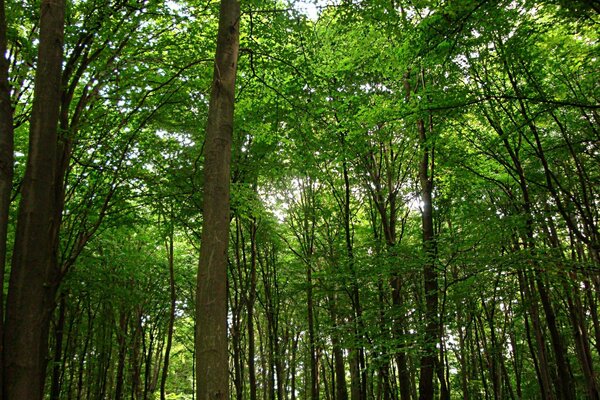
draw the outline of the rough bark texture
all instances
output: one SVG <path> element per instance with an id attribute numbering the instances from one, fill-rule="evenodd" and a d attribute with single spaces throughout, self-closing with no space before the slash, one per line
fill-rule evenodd
<path id="1" fill-rule="evenodd" d="M 14 146 L 13 123 L 12 108 L 10 98 L 10 89 L 8 79 L 8 62 L 5 56 L 7 47 L 5 5 L 4 0 L 0 0 L 0 288 L 4 288 L 4 277 L 6 257 L 8 218 L 13 176 L 13 150 Z M 4 387 L 2 378 L 3 372 L 2 364 L 3 348 L 2 344 L 4 307 L 3 306 L 3 296 L 0 296 L 0 388 Z M 0 399 L 3 399 L 2 390 L 0 390 Z"/>
<path id="2" fill-rule="evenodd" d="M 196 317 L 197 327 L 196 338 L 197 400 L 224 400 L 228 398 L 227 300 L 227 250 L 230 215 L 229 201 L 231 145 L 233 126 L 234 95 L 239 43 L 239 25 L 240 9 L 238 0 L 221 0 L 214 74 L 210 101 L 205 144 L 203 225 L 197 285 L 197 299 Z"/>
<path id="3" fill-rule="evenodd" d="M 55 175 L 58 119 L 59 113 L 64 26 L 65 0 L 43 0 L 41 4 L 40 39 L 30 131 L 29 151 L 25 175 L 22 187 L 7 303 L 5 335 L 4 340 L 5 382 L 4 389 L 5 399 L 16 400 L 26 399 L 33 400 L 42 399 L 46 363 L 49 322 L 54 305 L 56 288 L 55 236 L 50 234 L 55 214 Z"/>

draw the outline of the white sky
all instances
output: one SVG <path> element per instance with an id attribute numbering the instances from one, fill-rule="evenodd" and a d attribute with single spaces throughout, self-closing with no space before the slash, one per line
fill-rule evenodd
<path id="1" fill-rule="evenodd" d="M 336 0 L 293 0 L 292 3 L 295 8 L 302 13 L 312 20 L 317 20 L 319 15 L 320 11 L 330 5 L 335 5 L 340 2 Z"/>
<path id="2" fill-rule="evenodd" d="M 294 8 L 302 13 L 312 20 L 316 20 L 318 17 L 318 10 L 316 6 L 314 1 L 301 0 L 293 1 Z"/>

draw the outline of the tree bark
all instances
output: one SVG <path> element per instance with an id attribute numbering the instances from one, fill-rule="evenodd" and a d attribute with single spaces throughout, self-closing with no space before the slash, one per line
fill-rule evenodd
<path id="1" fill-rule="evenodd" d="M 208 115 L 205 145 L 204 178 L 203 225 L 197 283 L 196 312 L 197 328 L 195 342 L 196 350 L 196 368 L 197 400 L 228 400 L 227 296 L 227 250 L 230 215 L 230 167 L 234 109 L 234 97 L 239 45 L 239 30 L 240 8 L 238 0 L 221 0 L 214 73 Z"/>
<path id="2" fill-rule="evenodd" d="M 353 331 L 355 342 L 349 350 L 351 385 L 350 396 L 351 400 L 361 400 L 366 399 L 366 385 L 361 385 L 361 356 L 364 360 L 364 350 L 362 346 L 358 344 L 362 342 L 362 334 L 359 329 L 362 317 L 362 309 L 358 282 L 354 258 L 352 234 L 351 213 L 350 200 L 351 202 L 351 188 L 350 184 L 348 162 L 346 157 L 347 153 L 346 140 L 346 133 L 340 134 L 340 143 L 342 147 L 344 157 L 342 162 L 344 183 L 343 221 L 346 252 L 348 267 L 352 277 L 350 296 L 353 312 L 351 317 L 353 324 Z M 362 373 L 362 377 L 363 383 L 366 378 L 366 373 Z"/>
<path id="3" fill-rule="evenodd" d="M 165 388 L 168 372 L 170 356 L 170 352 L 172 344 L 176 306 L 176 294 L 174 268 L 174 242 L 173 221 L 173 217 L 171 214 L 170 229 L 168 240 L 166 247 L 168 254 L 169 277 L 170 297 L 170 302 L 171 300 L 167 337 L 167 341 L 165 350 L 164 361 L 160 385 L 160 399 L 165 400 Z"/>
<path id="4" fill-rule="evenodd" d="M 316 345 L 316 336 L 314 324 L 314 303 L 313 296 L 312 267 L 309 262 L 306 268 L 307 286 L 307 304 L 308 326 L 308 332 L 310 347 L 310 400 L 319 400 L 319 383 L 318 360 Z"/>
<path id="5" fill-rule="evenodd" d="M 58 276 L 56 269 L 55 238 L 52 232 L 53 221 L 56 216 L 55 181 L 57 138 L 57 129 L 59 113 L 63 48 L 65 1 L 61 0 L 43 0 L 41 4 L 40 38 L 30 130 L 29 154 L 22 188 L 6 310 L 6 327 L 4 339 L 4 358 L 5 378 L 4 392 L 6 400 L 29 399 L 34 400 L 42 398 L 48 349 L 47 343 L 51 313 L 54 307 Z"/>
<path id="6" fill-rule="evenodd" d="M 52 368 L 52 372 L 50 396 L 50 400 L 59 400 L 61 391 L 61 376 L 63 372 L 61 368 L 63 356 L 63 342 L 65 322 L 66 312 L 66 305 L 65 296 L 64 292 L 60 297 L 60 304 L 58 314 L 58 320 L 54 332 L 55 341 L 54 342 L 54 356 Z"/>
<path id="7" fill-rule="evenodd" d="M 257 386 L 255 360 L 254 312 L 254 306 L 256 298 L 256 289 L 257 279 L 256 275 L 257 259 L 256 236 L 257 227 L 255 219 L 252 219 L 251 228 L 251 234 L 250 238 L 251 242 L 251 259 L 250 284 L 247 307 L 248 361 L 250 392 L 250 400 L 257 400 Z"/>
<path id="8" fill-rule="evenodd" d="M 10 96 L 10 88 L 8 78 L 8 61 L 5 57 L 7 46 L 5 5 L 4 0 L 0 0 L 0 291 L 4 286 L 4 279 L 6 259 L 7 236 L 9 213 L 9 208 L 12 188 L 14 153 L 13 113 Z M 3 400 L 3 368 L 2 364 L 3 354 L 3 347 L 2 342 L 4 322 L 3 320 L 4 312 L 4 303 L 3 296 L 0 294 L 0 400 Z"/>
<path id="9" fill-rule="evenodd" d="M 435 270 L 435 249 L 432 200 L 433 178 L 433 168 L 430 159 L 430 152 L 433 152 L 428 143 L 424 121 L 420 119 L 418 125 L 422 154 L 419 172 L 421 190 L 422 208 L 422 224 L 423 246 L 426 259 L 423 269 L 426 313 L 425 341 L 422 352 L 419 382 L 419 400 L 432 400 L 434 393 L 433 379 L 436 360 L 436 345 L 439 340 L 440 330 L 437 313 L 438 301 L 438 291 L 437 274 Z"/>
<path id="10" fill-rule="evenodd" d="M 126 338 L 128 327 L 129 318 L 126 312 L 123 309 L 120 313 L 119 321 L 119 325 L 117 333 L 118 352 L 117 369 L 115 383 L 115 394 L 114 396 L 115 400 L 122 400 L 123 394 L 125 376 L 124 375 L 127 350 L 126 346 L 127 342 Z"/>

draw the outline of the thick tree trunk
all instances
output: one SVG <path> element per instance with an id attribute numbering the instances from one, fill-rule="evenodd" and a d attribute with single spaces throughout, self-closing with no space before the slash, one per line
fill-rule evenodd
<path id="1" fill-rule="evenodd" d="M 235 84 L 239 43 L 239 30 L 240 8 L 238 0 L 221 0 L 214 73 L 208 115 L 205 145 L 204 178 L 203 225 L 197 283 L 196 312 L 197 327 L 195 340 L 196 352 L 196 368 L 197 400 L 224 400 L 228 399 L 227 295 L 227 250 L 230 214 L 229 206 L 231 145 L 233 128 Z"/>
<path id="2" fill-rule="evenodd" d="M 14 148 L 13 119 L 13 112 L 10 97 L 10 88 L 8 80 L 8 62 L 5 56 L 7 48 L 6 26 L 5 5 L 4 0 L 0 0 L 0 291 L 4 286 L 4 279 L 6 259 L 7 235 L 10 202 L 12 189 Z M 3 368 L 2 364 L 3 354 L 2 340 L 4 323 L 3 319 L 4 315 L 4 296 L 0 295 L 0 400 L 3 400 Z"/>
<path id="3" fill-rule="evenodd" d="M 48 349 L 47 343 L 50 317 L 54 306 L 58 275 L 56 268 L 55 242 L 57 238 L 50 234 L 56 214 L 55 184 L 56 154 L 61 82 L 65 4 L 64 0 L 43 0 L 41 4 L 40 39 L 30 131 L 29 151 L 25 175 L 21 192 L 22 196 L 19 211 L 6 310 L 6 327 L 4 339 L 5 398 L 11 400 L 25 399 L 34 400 L 42 398 Z"/>

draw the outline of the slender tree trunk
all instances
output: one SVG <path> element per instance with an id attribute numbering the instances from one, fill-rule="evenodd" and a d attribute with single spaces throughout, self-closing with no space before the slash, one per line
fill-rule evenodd
<path id="1" fill-rule="evenodd" d="M 238 0 L 221 0 L 214 73 L 208 115 L 205 145 L 204 180 L 203 225 L 197 283 L 196 314 L 197 328 L 195 341 L 198 400 L 224 400 L 228 398 L 227 294 L 227 250 L 230 215 L 229 201 L 231 146 L 233 128 L 234 106 L 234 97 L 239 41 L 240 6 Z"/>
<path id="2" fill-rule="evenodd" d="M 250 392 L 250 400 L 257 400 L 257 384 L 256 377 L 255 354 L 254 307 L 256 296 L 256 286 L 257 280 L 256 272 L 257 262 L 256 233 L 257 229 L 255 220 L 252 220 L 251 229 L 251 234 L 250 238 L 251 242 L 250 279 L 250 284 L 247 307 L 248 353 L 248 363 Z"/>
<path id="3" fill-rule="evenodd" d="M 316 348 L 316 335 L 314 325 L 314 305 L 313 298 L 312 267 L 309 262 L 306 267 L 307 285 L 307 301 L 308 323 L 308 328 L 310 352 L 310 400 L 319 400 L 319 383 L 318 358 Z"/>
<path id="4" fill-rule="evenodd" d="M 64 0 L 42 0 L 41 8 L 39 54 L 35 80 L 34 99 L 30 127 L 29 151 L 24 181 L 23 181 L 6 309 L 6 321 L 4 341 L 4 360 L 5 376 L 4 395 L 7 400 L 36 400 L 42 398 L 43 392 L 48 344 L 49 323 L 54 305 L 58 274 L 56 270 L 55 237 L 50 234 L 56 213 L 55 206 L 55 180 L 57 133 L 60 99 L 65 4 Z"/>
<path id="5" fill-rule="evenodd" d="M 419 384 L 419 400 L 433 400 L 434 390 L 433 377 L 437 354 L 436 345 L 439 341 L 440 330 L 437 313 L 438 303 L 438 291 L 437 274 L 435 270 L 435 258 L 436 248 L 434 236 L 432 194 L 433 184 L 433 161 L 429 159 L 433 151 L 427 137 L 424 121 L 420 119 L 418 125 L 422 155 L 419 171 L 422 204 L 422 226 L 423 244 L 426 260 L 423 268 L 425 299 L 425 340 L 422 351 Z"/>
<path id="6" fill-rule="evenodd" d="M 168 252 L 169 281 L 170 293 L 170 298 L 171 302 L 167 335 L 167 339 L 165 351 L 163 368 L 160 385 L 160 396 L 161 400 L 165 400 L 166 398 L 165 388 L 168 375 L 168 371 L 170 358 L 170 352 L 172 344 L 176 306 L 176 294 L 174 268 L 174 236 L 172 216 L 171 216 L 169 237 L 168 242 L 166 247 Z"/>
<path id="7" fill-rule="evenodd" d="M 551 400 L 555 398 L 552 392 L 550 372 L 546 345 L 540 325 L 539 312 L 537 300 L 532 297 L 530 286 L 526 273 L 519 272 L 519 283 L 523 301 L 528 305 L 528 312 L 531 318 L 531 322 L 535 344 L 537 348 L 537 358 L 529 332 L 528 334 L 528 340 L 532 357 L 536 368 L 536 373 L 538 377 L 542 399 L 547 400 Z M 526 319 L 526 328 L 529 329 L 528 319 Z"/>
<path id="8" fill-rule="evenodd" d="M 62 373 L 61 368 L 63 353 L 63 340 L 65 323 L 66 309 L 65 297 L 64 292 L 60 297 L 60 304 L 58 312 L 58 320 L 55 328 L 54 337 L 55 337 L 54 344 L 54 355 L 52 369 L 52 375 L 50 395 L 50 400 L 59 400 L 61 389 L 61 375 Z"/>
<path id="9" fill-rule="evenodd" d="M 230 339 L 232 356 L 233 380 L 233 387 L 235 390 L 235 399 L 242 400 L 243 396 L 242 335 L 242 320 L 241 313 L 245 303 L 245 294 L 242 293 L 245 287 L 244 280 L 244 271 L 247 267 L 245 247 L 246 245 L 243 233 L 243 229 L 239 215 L 235 215 L 235 234 L 231 236 L 234 241 L 233 245 L 234 261 L 229 263 L 229 267 L 231 279 L 228 282 L 229 307 L 230 319 Z"/>
<path id="10" fill-rule="evenodd" d="M 587 328 L 584 323 L 584 310 L 583 312 L 581 301 L 577 292 L 572 293 L 566 292 L 567 297 L 568 311 L 572 326 L 576 352 L 578 357 L 583 374 L 585 378 L 587 395 L 589 399 L 600 399 L 598 389 L 596 384 L 592 358 L 589 343 L 590 343 L 588 335 Z"/>
<path id="11" fill-rule="evenodd" d="M 14 151 L 13 114 L 10 95 L 10 88 L 8 78 L 8 61 L 5 56 L 7 48 L 5 4 L 4 0 L 0 0 L 0 290 L 3 291 L 6 259 L 7 239 L 8 224 L 13 175 Z M 0 294 L 0 400 L 3 400 L 3 346 L 2 341 L 4 329 L 4 296 Z"/>
<path id="12" fill-rule="evenodd" d="M 91 309 L 91 305 L 88 304 L 87 321 L 87 328 L 85 337 L 84 344 L 82 351 L 78 355 L 78 372 L 77 393 L 76 398 L 79 400 L 82 398 L 84 386 L 84 377 L 86 366 L 90 364 L 86 362 L 87 360 L 88 349 L 92 334 L 94 326 L 94 320 L 95 312 L 93 313 Z"/>
<path id="13" fill-rule="evenodd" d="M 283 356 L 281 352 L 281 342 L 278 336 L 275 336 L 274 349 L 275 349 L 274 358 L 275 373 L 277 378 L 277 400 L 284 400 L 285 393 L 284 382 L 284 375 Z"/>
<path id="14" fill-rule="evenodd" d="M 352 234 L 351 211 L 351 190 L 348 167 L 348 163 L 346 159 L 347 152 L 346 145 L 346 133 L 340 134 L 344 159 L 342 163 L 344 183 L 344 199 L 343 210 L 344 234 L 348 267 L 352 276 L 352 285 L 350 295 L 353 311 L 352 315 L 355 343 L 349 351 L 350 364 L 351 386 L 350 396 L 351 400 L 366 400 L 366 389 L 361 383 L 361 358 L 363 354 L 363 347 L 359 344 L 362 340 L 362 335 L 359 328 L 361 324 L 362 312 L 362 308 L 354 258 Z M 366 372 L 362 377 L 363 382 L 365 380 Z"/>
<path id="15" fill-rule="evenodd" d="M 144 340 L 144 332 L 142 326 L 142 310 L 138 309 L 136 312 L 135 326 L 133 327 L 132 348 L 132 354 L 130 359 L 131 381 L 131 399 L 134 400 L 141 398 L 141 375 L 140 348 L 143 344 Z"/>
<path id="16" fill-rule="evenodd" d="M 348 400 L 348 395 L 345 374 L 345 366 L 342 349 L 340 346 L 338 338 L 334 336 L 332 339 L 334 358 L 335 380 L 336 387 L 335 394 L 335 400 Z"/>
<path id="17" fill-rule="evenodd" d="M 569 366 L 568 361 L 565 357 L 565 350 L 562 338 L 558 330 L 554 309 L 551 303 L 546 284 L 541 276 L 541 273 L 537 267 L 535 273 L 535 279 L 540 298 L 545 315 L 556 360 L 558 378 L 557 382 L 559 396 L 566 400 L 570 400 L 574 398 L 573 389 L 571 383 L 572 379 Z M 526 106 L 522 98 L 520 88 L 506 57 L 503 60 L 507 75 L 513 89 L 518 96 L 519 111 L 524 118 L 535 140 L 535 147 L 537 155 L 541 162 L 544 169 L 544 174 L 546 178 L 547 188 L 553 196 L 558 208 L 562 213 L 566 217 L 560 196 L 558 196 L 553 184 L 552 175 L 549 168 L 540 139 L 538 129 L 533 118 L 530 117 Z M 524 178 L 522 169 L 519 165 L 519 171 L 524 200 L 524 209 L 528 217 L 527 224 L 528 246 L 532 251 L 535 247 L 535 240 L 533 232 L 533 217 L 527 185 Z M 569 218 L 565 218 L 565 222 L 569 224 Z M 500 49 L 504 45 L 500 42 Z"/>
<path id="18" fill-rule="evenodd" d="M 119 321 L 119 329 L 117 333 L 118 351 L 118 356 L 116 377 L 115 386 L 115 400 L 122 400 L 123 395 L 124 379 L 124 375 L 126 355 L 126 340 L 128 325 L 128 317 L 126 312 L 123 309 L 120 314 Z"/>
<path id="19" fill-rule="evenodd" d="M 153 354 L 156 338 L 154 333 L 152 327 L 150 327 L 148 348 L 143 357 L 142 362 L 145 362 L 143 396 L 143 400 L 147 400 L 149 393 L 153 391 L 152 382 L 152 374 Z"/>
<path id="20" fill-rule="evenodd" d="M 332 382 L 335 383 L 335 391 L 332 396 L 334 400 L 348 400 L 348 395 L 345 374 L 345 366 L 342 348 L 341 349 L 339 332 L 333 332 L 331 336 L 333 359 L 333 371 Z M 340 322 L 338 318 L 337 305 L 337 296 L 335 292 L 329 293 L 329 304 L 331 319 L 334 325 L 335 326 L 339 326 Z"/>
<path id="21" fill-rule="evenodd" d="M 297 358 L 299 338 L 299 333 L 292 339 L 291 358 L 291 362 L 290 369 L 291 373 L 290 396 L 290 400 L 296 400 L 296 380 L 297 362 Z"/>
<path id="22" fill-rule="evenodd" d="M 466 345 L 465 334 L 463 329 L 464 323 L 462 316 L 462 306 L 457 313 L 457 322 L 459 345 L 459 355 L 456 356 L 460 364 L 460 376 L 461 382 L 462 396 L 463 400 L 470 400 L 469 385 L 469 376 L 467 366 L 468 362 L 467 361 Z"/>

